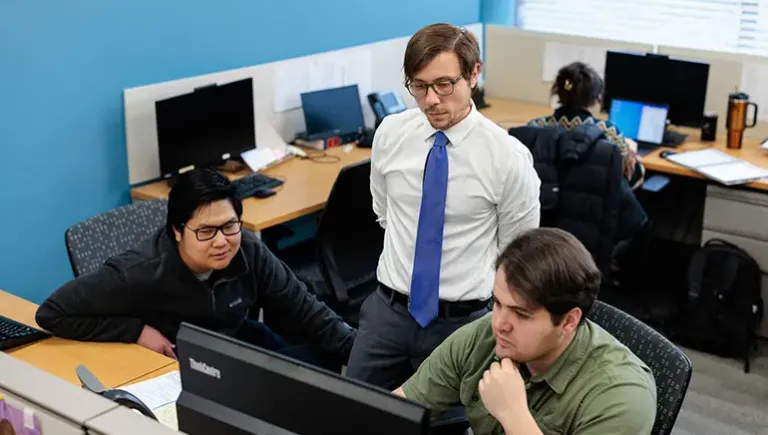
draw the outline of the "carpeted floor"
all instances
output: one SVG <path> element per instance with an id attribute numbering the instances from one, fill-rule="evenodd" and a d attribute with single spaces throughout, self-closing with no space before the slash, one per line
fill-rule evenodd
<path id="1" fill-rule="evenodd" d="M 751 373 L 747 374 L 743 373 L 743 363 L 735 359 L 722 358 L 693 350 L 685 349 L 686 353 L 692 361 L 693 373 L 690 386 L 672 434 L 681 435 L 768 435 L 768 342 L 763 341 L 759 345 L 759 349 L 752 363 Z"/>

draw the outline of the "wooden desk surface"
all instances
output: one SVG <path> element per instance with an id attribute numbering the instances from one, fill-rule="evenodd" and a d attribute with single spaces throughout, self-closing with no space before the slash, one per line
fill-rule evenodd
<path id="1" fill-rule="evenodd" d="M 42 329 L 36 324 L 35 316 L 38 306 L 37 304 L 19 297 L 7 292 L 0 290 L 0 314 L 6 317 L 29 326 L 39 329 Z"/>
<path id="2" fill-rule="evenodd" d="M 243 201 L 243 219 L 245 227 L 253 231 L 259 231 L 320 210 L 325 206 L 332 187 L 341 169 L 346 166 L 370 158 L 370 149 L 354 147 L 351 152 L 346 152 L 341 147 L 327 150 L 327 155 L 339 157 L 339 162 L 321 163 L 305 159 L 294 158 L 261 172 L 284 181 L 283 185 L 275 189 L 277 194 L 265 199 L 248 198 Z M 166 181 L 159 181 L 151 184 L 131 189 L 131 197 L 136 200 L 166 199 L 170 190 Z M 233 179 L 248 175 L 248 170 L 232 175 Z"/>
<path id="3" fill-rule="evenodd" d="M 174 360 L 134 344 L 112 343 L 79 342 L 55 337 L 9 350 L 8 354 L 76 385 L 80 385 L 75 370 L 78 365 L 84 364 L 99 378 L 106 387 L 112 388 L 174 363 Z M 30 326 L 39 327 L 33 319 L 38 305 L 0 290 L 0 314 Z"/>
<path id="4" fill-rule="evenodd" d="M 76 385 L 80 385 L 75 371 L 77 366 L 83 364 L 108 388 L 113 388 L 173 363 L 172 359 L 139 346 L 135 344 L 80 342 L 57 338 L 53 338 L 10 351 L 10 355 Z"/>
<path id="5" fill-rule="evenodd" d="M 716 148 L 720 150 L 758 166 L 768 169 L 768 150 L 759 149 L 759 141 L 745 137 L 742 149 L 732 150 L 726 148 L 726 138 L 724 134 L 718 135 L 716 142 L 700 142 L 700 130 L 691 128 L 677 128 L 676 131 L 687 134 L 689 139 L 677 148 L 661 148 L 641 157 L 641 161 L 647 170 L 695 178 L 706 178 L 701 175 L 689 169 L 671 162 L 658 156 L 662 150 L 671 150 L 677 152 L 696 150 L 707 148 Z M 490 107 L 480 110 L 485 116 L 506 129 L 523 125 L 533 118 L 549 115 L 554 111 L 548 107 L 535 104 L 492 98 L 485 99 Z M 747 187 L 762 190 L 768 190 L 768 178 L 744 185 Z"/>

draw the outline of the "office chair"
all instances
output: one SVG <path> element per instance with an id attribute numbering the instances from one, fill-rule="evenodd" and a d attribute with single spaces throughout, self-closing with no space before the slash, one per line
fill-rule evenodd
<path id="1" fill-rule="evenodd" d="M 370 190 L 370 159 L 344 167 L 340 172 L 335 182 L 317 228 L 316 236 L 318 260 L 324 278 L 329 289 L 329 305 L 350 324 L 354 326 L 358 324 L 360 307 L 364 301 L 378 286 L 376 273 L 379 257 L 383 249 L 384 231 L 379 224 L 372 208 L 372 198 Z"/>
<path id="2" fill-rule="evenodd" d="M 141 201 L 111 210 L 76 224 L 67 229 L 65 233 L 65 242 L 71 266 L 75 277 L 95 271 L 109 258 L 133 248 L 159 228 L 165 224 L 167 211 L 167 200 L 153 200 L 151 201 Z"/>
<path id="3" fill-rule="evenodd" d="M 372 208 L 372 197 L 370 191 L 370 160 L 365 160 L 342 168 L 333 186 L 327 202 L 318 223 L 313 243 L 283 252 L 279 256 L 316 297 L 327 305 L 351 326 L 358 327 L 360 309 L 363 302 L 378 286 L 376 275 L 378 260 L 383 248 L 384 231 L 378 223 Z M 264 310 L 262 322 L 290 341 L 298 338 L 294 329 L 295 323 L 277 313 Z"/>
<path id="4" fill-rule="evenodd" d="M 690 360 L 680 349 L 658 332 L 626 313 L 610 305 L 596 300 L 595 305 L 589 314 L 588 318 L 612 334 L 615 338 L 626 346 L 651 369 L 655 379 L 657 392 L 657 414 L 651 435 L 670 435 L 687 391 L 692 372 L 692 366 Z"/>

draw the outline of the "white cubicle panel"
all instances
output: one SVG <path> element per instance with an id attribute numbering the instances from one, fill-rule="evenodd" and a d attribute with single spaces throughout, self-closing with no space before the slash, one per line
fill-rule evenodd
<path id="1" fill-rule="evenodd" d="M 302 110 L 293 104 L 287 105 L 275 100 L 276 89 L 291 91 L 295 100 L 301 92 L 308 89 L 304 84 L 290 88 L 291 81 L 302 83 L 309 80 L 322 87 L 322 83 L 334 83 L 338 85 L 359 84 L 366 125 L 373 126 L 374 116 L 365 97 L 371 91 L 398 90 L 408 106 L 413 107 L 416 103 L 404 88 L 402 68 L 403 57 L 409 36 L 374 43 L 292 59 L 241 68 L 132 88 L 124 90 L 125 125 L 130 185 L 160 177 L 154 101 L 156 101 L 191 92 L 196 88 L 214 83 L 221 84 L 252 77 L 254 89 L 254 106 L 257 148 L 260 144 L 260 124 L 269 123 L 285 141 L 293 139 L 295 134 L 304 130 L 304 122 Z M 483 37 L 483 24 L 474 24 L 466 27 L 482 41 Z M 335 63 L 346 64 L 346 68 L 338 69 L 333 67 Z M 314 70 L 320 74 L 309 74 L 305 72 Z M 284 111 L 284 107 L 293 107 Z"/>
<path id="2" fill-rule="evenodd" d="M 81 425 L 77 422 L 56 414 L 34 403 L 7 391 L 0 385 L 0 394 L 7 403 L 14 407 L 22 409 L 32 409 L 34 413 L 33 418 L 39 419 L 40 425 L 43 435 L 84 435 L 85 433 Z"/>
<path id="3" fill-rule="evenodd" d="M 60 435 L 83 434 L 82 426 L 90 419 L 119 406 L 115 403 L 80 388 L 48 373 L 14 358 L 0 351 L 0 392 L 10 405 L 24 409 L 29 409 L 40 419 L 43 435 Z"/>
<path id="4" fill-rule="evenodd" d="M 136 412 L 124 407 L 119 407 L 91 420 L 86 423 L 87 434 L 92 435 L 134 435 L 138 434 L 145 435 L 176 435 L 184 433 L 164 426 Z"/>
<path id="5" fill-rule="evenodd" d="M 498 25 L 485 25 L 485 83 L 486 95 L 491 97 L 509 99 L 544 105 L 550 104 L 551 80 L 544 80 L 544 61 L 548 43 L 572 46 L 576 49 L 584 47 L 590 51 L 599 50 L 626 50 L 648 52 L 652 50 L 652 46 L 645 44 L 637 44 L 582 37 L 536 32 Z M 565 60 L 570 56 L 561 56 Z M 565 65 L 554 65 L 558 68 Z"/>
<path id="6" fill-rule="evenodd" d="M 0 351 L 0 394 L 8 404 L 21 410 L 27 410 L 33 418 L 39 419 L 42 435 L 82 435 L 86 433 L 96 433 L 102 435 L 140 434 L 145 435 L 168 435 L 181 433 L 170 429 L 157 422 L 86 390 L 30 365 Z M 90 429 L 85 433 L 84 428 Z"/>

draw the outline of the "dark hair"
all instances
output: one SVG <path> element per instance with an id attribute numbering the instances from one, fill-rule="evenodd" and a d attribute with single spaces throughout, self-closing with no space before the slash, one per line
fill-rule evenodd
<path id="1" fill-rule="evenodd" d="M 481 63 L 479 43 L 476 37 L 470 32 L 465 29 L 448 24 L 439 23 L 427 26 L 416 32 L 409 41 L 405 53 L 403 67 L 406 85 L 413 79 L 415 75 L 440 54 L 444 52 L 454 52 L 458 58 L 461 71 L 463 78 L 470 80 L 476 64 Z"/>
<path id="2" fill-rule="evenodd" d="M 169 237 L 175 239 L 174 229 L 182 232 L 185 224 L 191 219 L 198 208 L 205 205 L 221 200 L 230 200 L 239 219 L 242 215 L 242 202 L 238 197 L 235 188 L 226 176 L 210 168 L 200 168 L 181 174 L 172 188 L 169 195 L 166 231 Z"/>
<path id="3" fill-rule="evenodd" d="M 574 62 L 560 69 L 555 80 L 551 88 L 551 95 L 557 95 L 559 101 L 562 106 L 572 108 L 587 108 L 593 106 L 601 101 L 604 88 L 604 84 L 602 79 L 596 71 L 588 65 L 581 62 Z"/>
<path id="4" fill-rule="evenodd" d="M 514 239 L 505 249 L 498 259 L 496 266 L 504 271 L 506 277 L 507 285 L 526 299 L 544 307 L 552 315 L 553 323 L 559 325 L 564 315 L 572 309 L 578 307 L 583 313 L 582 322 L 591 309 L 601 284 L 601 274 L 590 254 L 580 241 L 568 232 L 554 228 L 537 228 L 526 232 Z"/>

